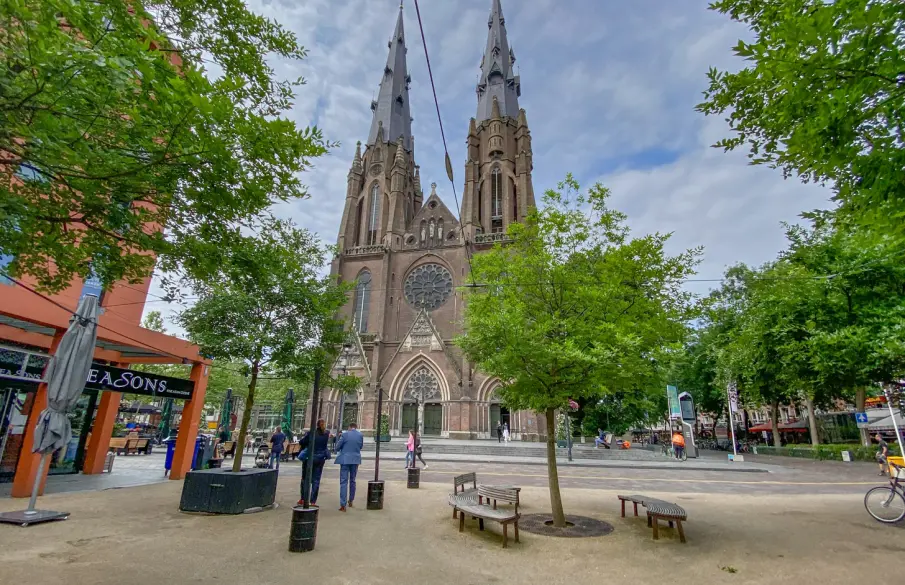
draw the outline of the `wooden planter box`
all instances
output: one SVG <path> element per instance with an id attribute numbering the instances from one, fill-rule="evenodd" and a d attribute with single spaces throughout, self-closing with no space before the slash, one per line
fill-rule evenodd
<path id="1" fill-rule="evenodd" d="M 240 514 L 250 510 L 268 507 L 274 504 L 278 473 L 275 469 L 242 469 L 236 474 L 230 469 L 209 469 L 188 472 L 184 481 L 179 510 L 186 512 L 200 512 L 216 514 Z"/>

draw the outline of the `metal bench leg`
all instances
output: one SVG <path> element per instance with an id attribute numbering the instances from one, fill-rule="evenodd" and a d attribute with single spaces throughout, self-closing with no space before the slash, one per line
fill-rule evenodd
<path id="1" fill-rule="evenodd" d="M 479 523 L 479 530 L 482 531 L 484 530 L 484 520 L 485 519 L 482 518 L 478 519 Z"/>
<path id="2" fill-rule="evenodd" d="M 457 518 L 457 510 L 454 506 L 452 516 L 454 520 Z"/>
<path id="3" fill-rule="evenodd" d="M 503 547 L 504 549 L 508 547 L 508 524 L 503 524 Z"/>
<path id="4" fill-rule="evenodd" d="M 686 540 L 681 520 L 676 520 L 677 529 L 680 537 L 680 542 L 682 543 L 686 543 Z"/>
<path id="5" fill-rule="evenodd" d="M 460 512 L 459 532 L 464 532 L 465 516 L 464 512 Z"/>
<path id="6" fill-rule="evenodd" d="M 515 538 L 514 539 L 516 543 L 519 543 L 519 531 L 518 522 L 517 519 L 514 525 L 514 534 Z"/>
<path id="7" fill-rule="evenodd" d="M 669 527 L 672 528 L 674 527 L 674 524 L 672 520 L 669 520 L 668 523 Z"/>
<path id="8" fill-rule="evenodd" d="M 625 500 L 621 500 L 621 517 L 625 518 Z"/>
<path id="9" fill-rule="evenodd" d="M 648 518 L 647 521 L 648 527 L 652 527 L 652 518 L 650 514 L 648 514 Z"/>
<path id="10" fill-rule="evenodd" d="M 634 508 L 634 516 L 637 517 L 638 515 L 638 504 L 637 502 L 633 502 Z"/>
<path id="11" fill-rule="evenodd" d="M 658 540 L 659 538 L 659 532 L 658 528 L 659 526 L 659 522 L 657 517 L 651 517 L 652 522 L 653 534 L 653 540 Z"/>

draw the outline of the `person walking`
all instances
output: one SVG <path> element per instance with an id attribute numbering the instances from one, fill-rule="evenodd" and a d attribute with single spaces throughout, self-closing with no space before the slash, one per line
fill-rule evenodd
<path id="1" fill-rule="evenodd" d="M 874 436 L 878 443 L 878 450 L 876 454 L 876 459 L 879 465 L 880 471 L 879 476 L 887 475 L 889 472 L 888 458 L 889 450 L 888 442 L 884 441 L 880 433 L 878 433 Z"/>
<path id="2" fill-rule="evenodd" d="M 318 496 L 320 483 L 325 462 L 331 458 L 328 446 L 330 433 L 326 431 L 324 419 L 318 419 L 316 428 L 313 432 L 313 441 L 311 431 L 304 436 L 300 442 L 301 448 L 310 451 L 312 455 L 314 463 L 312 478 L 310 502 L 313 506 L 316 504 Z M 303 493 L 297 505 L 304 505 Z M 306 460 L 303 460 L 303 465 L 307 464 Z M 304 483 L 304 471 L 302 475 Z"/>
<path id="3" fill-rule="evenodd" d="M 276 427 L 269 441 L 271 446 L 270 457 L 268 467 L 271 469 L 279 470 L 279 465 L 286 437 L 280 427 Z"/>
<path id="4" fill-rule="evenodd" d="M 415 431 L 412 429 L 410 429 L 408 439 L 406 445 L 406 460 L 405 467 L 407 468 L 415 466 L 415 458 L 414 454 L 415 444 Z"/>
<path id="5" fill-rule="evenodd" d="M 342 433 L 336 447 L 337 456 L 334 464 L 340 464 L 340 506 L 339 511 L 346 512 L 346 507 L 353 507 L 353 503 L 356 492 L 356 479 L 358 467 L 361 463 L 361 451 L 363 447 L 363 436 L 357 429 L 356 423 L 350 423 L 348 430 Z"/>
<path id="6" fill-rule="evenodd" d="M 685 447 L 685 439 L 682 433 L 678 430 L 675 430 L 672 436 L 672 445 L 674 449 L 675 455 L 676 458 L 681 460 Z"/>
<path id="7" fill-rule="evenodd" d="M 502 443 L 503 430 L 501 422 L 498 422 L 497 426 L 496 427 L 496 432 L 498 439 L 498 443 Z"/>
<path id="8" fill-rule="evenodd" d="M 425 469 L 429 468 L 422 456 L 423 451 L 422 446 L 421 437 L 416 432 L 415 436 L 414 451 L 414 455 L 412 459 L 412 467 L 416 467 L 415 457 L 417 457 L 422 463 Z"/>
<path id="9" fill-rule="evenodd" d="M 503 438 L 505 443 L 506 443 L 510 442 L 511 438 L 510 437 L 510 432 L 508 422 L 503 424 Z"/>

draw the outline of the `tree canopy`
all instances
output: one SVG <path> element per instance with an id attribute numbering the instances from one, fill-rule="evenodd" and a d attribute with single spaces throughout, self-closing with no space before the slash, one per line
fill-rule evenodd
<path id="1" fill-rule="evenodd" d="M 760 0 L 716 0 L 710 7 L 749 27 L 755 38 L 751 42 L 739 41 L 734 50 L 748 64 L 737 73 L 711 69 L 704 102 L 697 107 L 706 114 L 726 116 L 733 135 L 716 144 L 728 150 L 746 147 L 752 162 L 781 168 L 787 177 L 796 175 L 804 180 L 830 184 L 835 189 L 840 215 L 853 218 L 863 225 L 895 231 L 905 241 L 905 149 L 903 145 L 903 117 L 905 113 L 905 3 L 882 0 L 786 0 L 778 3 Z"/>
<path id="2" fill-rule="evenodd" d="M 302 80 L 280 80 L 267 62 L 268 55 L 297 60 L 306 55 L 293 34 L 272 21 L 251 13 L 240 0 L 164 0 L 89 2 L 74 0 L 9 0 L 0 6 L 0 256 L 12 276 L 31 275 L 42 290 L 56 292 L 66 287 L 74 276 L 97 275 L 106 286 L 121 279 L 135 281 L 147 277 L 156 262 L 165 272 L 181 268 L 199 275 L 215 271 L 225 249 L 241 241 L 242 229 L 258 229 L 272 204 L 307 195 L 298 174 L 330 146 L 316 128 L 300 129 L 284 116 Z"/>
<path id="3" fill-rule="evenodd" d="M 178 321 L 188 332 L 190 340 L 199 345 L 203 353 L 216 359 L 242 363 L 248 374 L 246 405 L 238 438 L 239 444 L 244 444 L 259 378 L 264 370 L 274 371 L 302 383 L 309 381 L 315 370 L 325 370 L 332 362 L 331 355 L 343 340 L 342 324 L 334 321 L 334 317 L 346 300 L 346 288 L 328 277 L 319 276 L 325 261 L 326 251 L 313 234 L 280 220 L 271 220 L 256 237 L 246 237 L 230 250 L 226 261 L 218 269 L 217 277 L 194 281 L 193 290 L 199 297 L 194 305 L 180 313 Z M 242 466 L 238 454 L 234 470 Z"/>
<path id="4" fill-rule="evenodd" d="M 547 422 L 548 469 L 555 526 L 565 526 L 555 462 L 554 413 L 571 399 L 599 397 L 618 389 L 631 393 L 637 391 L 636 381 L 644 378 L 657 367 L 657 357 L 664 349 L 682 340 L 691 308 L 690 295 L 682 289 L 682 280 L 692 273 L 700 251 L 692 250 L 670 257 L 664 250 L 668 235 L 656 234 L 632 238 L 625 224 L 625 216 L 607 206 L 609 192 L 599 184 L 584 192 L 571 176 L 544 194 L 543 205 L 530 211 L 524 223 L 509 226 L 509 241 L 473 258 L 474 288 L 467 288 L 464 331 L 457 343 L 481 370 L 504 381 L 498 392 L 509 408 L 531 410 L 545 414 Z"/>

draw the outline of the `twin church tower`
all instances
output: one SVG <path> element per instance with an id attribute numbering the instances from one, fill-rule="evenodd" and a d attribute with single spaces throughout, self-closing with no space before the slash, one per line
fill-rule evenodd
<path id="1" fill-rule="evenodd" d="M 342 410 L 338 391 L 327 389 L 321 415 L 331 427 L 338 424 L 341 411 L 345 426 L 353 420 L 369 435 L 376 429 L 377 391 L 384 392 L 384 433 L 402 437 L 418 423 L 424 435 L 463 439 L 495 437 L 497 423 L 507 423 L 514 439 L 537 440 L 545 435 L 543 418 L 528 412 L 509 412 L 494 393 L 500 382 L 479 372 L 452 342 L 461 331 L 463 297 L 457 289 L 468 279 L 468 253 L 479 254 L 504 237 L 509 224 L 523 219 L 535 204 L 532 182 L 532 146 L 525 110 L 519 108 L 520 80 L 514 69 L 515 53 L 509 43 L 500 0 L 493 0 L 477 89 L 477 114 L 469 123 L 461 214 L 457 217 L 436 194 L 434 183 L 425 200 L 415 148 L 409 95 L 411 80 L 407 66 L 408 46 L 400 7 L 377 97 L 370 105 L 374 115 L 366 143 L 357 146 L 348 179 L 344 209 L 338 235 L 338 253 L 332 264 L 332 275 L 343 281 L 358 283 L 343 313 L 351 327 L 351 350 L 347 348 L 336 367 L 363 380 L 358 393 L 346 395 Z"/>

